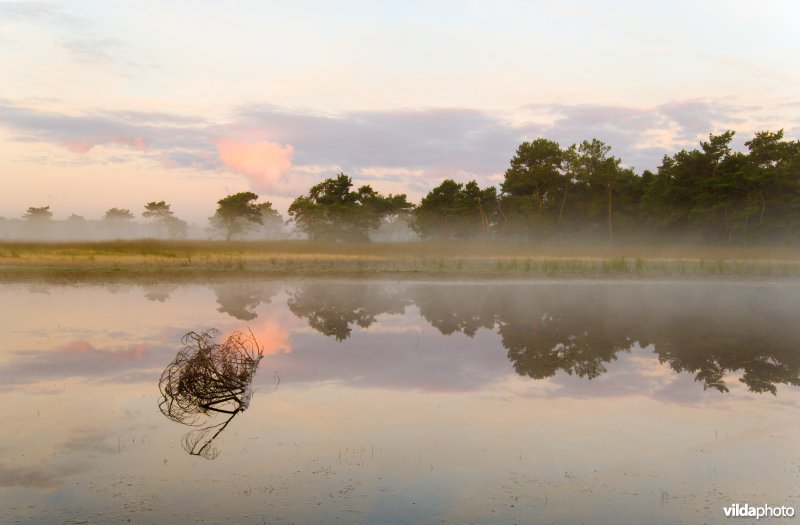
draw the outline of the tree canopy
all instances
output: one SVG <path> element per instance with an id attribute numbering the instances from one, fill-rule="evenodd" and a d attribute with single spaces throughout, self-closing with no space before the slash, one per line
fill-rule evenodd
<path id="1" fill-rule="evenodd" d="M 488 238 L 493 223 L 495 223 L 499 212 L 496 189 L 492 186 L 481 190 L 476 181 L 470 181 L 466 185 L 447 179 L 428 193 L 414 211 L 413 227 L 423 239 L 466 239 L 478 237 Z"/>
<path id="2" fill-rule="evenodd" d="M 369 241 L 369 232 L 378 228 L 382 219 L 410 210 L 412 206 L 403 194 L 383 196 L 367 185 L 352 191 L 352 179 L 341 172 L 336 178 L 330 178 L 312 187 L 306 195 L 296 198 L 288 209 L 289 221 L 294 223 L 298 231 L 307 235 L 310 240 L 339 241 Z"/>
<path id="3" fill-rule="evenodd" d="M 263 223 L 264 207 L 271 208 L 271 203 L 255 204 L 258 197 L 254 192 L 240 192 L 226 197 L 218 201 L 218 207 L 214 216 L 209 219 L 212 229 L 222 233 L 226 240 L 230 240 Z"/>
<path id="4" fill-rule="evenodd" d="M 132 212 L 127 209 L 115 208 L 111 208 L 105 212 L 103 219 L 107 221 L 123 222 L 133 220 L 134 216 Z"/>
<path id="5" fill-rule="evenodd" d="M 23 217 L 24 220 L 33 222 L 36 221 L 47 221 L 52 219 L 53 214 L 50 210 L 50 206 L 44 206 L 42 207 L 29 207 Z"/>

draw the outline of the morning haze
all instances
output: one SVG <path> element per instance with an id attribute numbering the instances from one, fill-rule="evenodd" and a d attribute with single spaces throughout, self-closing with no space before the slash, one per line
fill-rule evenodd
<path id="1" fill-rule="evenodd" d="M 473 523 L 725 523 L 731 516 L 770 520 L 794 516 L 800 490 L 797 414 L 800 389 L 800 78 L 790 65 L 800 50 L 796 2 L 674 2 L 659 7 L 632 2 L 349 2 L 136 3 L 0 1 L 0 243 L 0 403 L 7 409 L 0 458 L 0 523 L 66 523 Z"/>

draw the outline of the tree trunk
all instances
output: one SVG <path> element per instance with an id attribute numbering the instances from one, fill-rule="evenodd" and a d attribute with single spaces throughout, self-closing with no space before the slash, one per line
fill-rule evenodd
<path id="1" fill-rule="evenodd" d="M 507 218 L 505 214 L 502 209 L 500 199 L 498 199 L 497 202 L 498 210 L 503 218 L 504 224 L 503 228 L 504 234 L 507 229 L 507 222 L 508 224 Z"/>
<path id="2" fill-rule="evenodd" d="M 557 223 L 557 228 L 560 232 L 561 229 L 562 219 L 568 192 L 569 180 L 567 180 L 565 184 L 564 190 L 564 194 L 562 200 L 559 211 Z"/>
<path id="3" fill-rule="evenodd" d="M 613 232 L 612 211 L 613 211 L 612 204 L 612 191 L 609 186 L 607 191 L 608 197 L 608 225 L 609 243 L 613 243 Z"/>
<path id="4" fill-rule="evenodd" d="M 751 196 L 748 188 L 746 196 L 747 198 L 745 208 L 745 216 L 744 237 L 746 243 L 747 237 L 749 224 L 750 212 L 750 202 Z"/>
<path id="5" fill-rule="evenodd" d="M 489 228 L 488 219 L 483 210 L 480 200 L 476 203 L 478 204 L 478 208 L 481 218 L 481 225 L 484 235 L 485 240 L 488 240 Z"/>
<path id="6" fill-rule="evenodd" d="M 759 218 L 759 225 L 763 225 L 763 218 L 765 210 L 766 204 L 763 194 L 763 190 L 759 190 L 759 194 L 761 202 L 761 206 Z"/>
<path id="7" fill-rule="evenodd" d="M 727 239 L 728 244 L 730 245 L 731 243 L 732 238 L 729 224 L 728 215 L 728 209 L 726 205 L 723 209 L 724 213 L 724 234 Z"/>

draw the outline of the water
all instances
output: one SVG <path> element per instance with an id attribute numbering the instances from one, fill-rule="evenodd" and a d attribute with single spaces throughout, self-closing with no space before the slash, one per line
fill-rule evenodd
<path id="1" fill-rule="evenodd" d="M 0 286 L 0 327 L 6 339 L 0 349 L 0 404 L 4 411 L 0 443 L 0 523 L 723 523 L 723 507 L 735 503 L 800 506 L 800 389 L 800 284 L 581 282 L 487 283 L 345 282 L 312 280 L 288 282 L 231 282 L 207 285 L 157 285 L 61 286 L 17 284 Z M 250 328 L 265 351 L 253 383 L 256 390 L 248 410 L 237 415 L 213 443 L 220 453 L 213 461 L 186 453 L 181 438 L 193 428 L 169 420 L 159 410 L 159 378 L 178 350 L 183 333 L 217 327 L 223 336 Z"/>

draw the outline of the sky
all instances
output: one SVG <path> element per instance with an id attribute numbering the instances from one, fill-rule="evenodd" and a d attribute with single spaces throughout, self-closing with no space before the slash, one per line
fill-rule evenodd
<path id="1" fill-rule="evenodd" d="M 565 146 L 596 137 L 611 146 L 612 153 L 637 172 L 656 169 L 664 155 L 695 146 L 710 133 L 736 130 L 735 147 L 741 149 L 755 131 L 784 129 L 788 138 L 800 138 L 800 3 L 792 1 L 678 1 L 657 3 L 576 1 L 304 2 L 231 1 L 120 2 L 94 1 L 0 1 L 0 217 L 19 218 L 29 206 L 50 206 L 57 220 L 76 213 L 95 220 L 111 207 L 128 208 L 138 215 L 146 202 L 166 200 L 177 216 L 203 226 L 222 196 L 252 190 L 284 214 L 292 200 L 314 184 L 341 172 L 384 193 L 405 193 L 415 202 L 446 178 L 498 186 L 519 143 L 542 136 Z"/>

